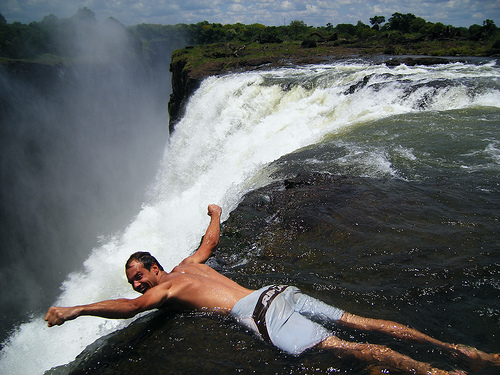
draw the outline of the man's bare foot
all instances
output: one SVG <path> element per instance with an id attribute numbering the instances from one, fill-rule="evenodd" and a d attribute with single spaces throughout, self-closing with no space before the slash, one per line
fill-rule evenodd
<path id="1" fill-rule="evenodd" d="M 433 369 L 430 373 L 430 374 L 435 375 L 445 375 L 443 374 L 450 375 L 467 375 L 467 372 L 460 370 L 446 371 L 437 369 Z"/>
<path id="2" fill-rule="evenodd" d="M 367 368 L 368 371 L 370 375 L 382 375 L 386 374 L 391 373 L 391 368 L 387 366 L 371 364 Z M 434 368 L 429 371 L 426 373 L 433 375 L 467 375 L 467 372 L 460 370 L 447 371 Z M 395 371 L 399 373 L 402 370 L 397 370 Z"/>
<path id="3" fill-rule="evenodd" d="M 475 348 L 468 346 L 459 344 L 457 345 L 452 345 L 453 355 L 458 358 L 466 361 L 471 368 L 477 370 L 487 365 L 500 366 L 500 354 L 492 354 L 486 353 Z"/>

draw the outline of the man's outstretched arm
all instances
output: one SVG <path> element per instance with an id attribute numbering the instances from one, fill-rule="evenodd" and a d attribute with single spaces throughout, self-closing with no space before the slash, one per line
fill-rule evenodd
<path id="1" fill-rule="evenodd" d="M 90 315 L 104 318 L 121 319 L 131 318 L 140 312 L 136 305 L 133 302 L 133 300 L 121 299 L 116 300 L 111 300 L 103 301 L 92 304 L 68 307 L 51 307 L 48 311 L 45 317 L 48 326 L 60 325 L 67 321 L 75 319 L 80 316 Z"/>
<path id="2" fill-rule="evenodd" d="M 169 283 L 159 285 L 149 290 L 143 295 L 135 299 L 123 299 L 107 300 L 85 305 L 66 307 L 51 307 L 48 311 L 44 319 L 49 327 L 62 324 L 67 321 L 75 319 L 81 316 L 93 316 L 112 319 L 124 319 L 131 318 L 141 312 L 154 309 L 159 307 L 168 299 L 169 293 Z"/>
<path id="3" fill-rule="evenodd" d="M 219 242 L 220 232 L 220 218 L 222 210 L 219 206 L 211 203 L 208 207 L 208 214 L 211 218 L 210 223 L 205 234 L 201 245 L 196 252 L 192 255 L 184 259 L 180 264 L 200 263 L 204 263 L 212 254 Z"/>

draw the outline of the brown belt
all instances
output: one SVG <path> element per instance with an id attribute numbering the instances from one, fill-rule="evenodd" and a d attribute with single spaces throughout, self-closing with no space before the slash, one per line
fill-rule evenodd
<path id="1" fill-rule="evenodd" d="M 255 308 L 252 316 L 257 326 L 259 332 L 265 341 L 271 342 L 268 332 L 266 324 L 265 316 L 268 309 L 274 299 L 288 287 L 287 285 L 274 285 L 269 288 L 261 294 Z"/>

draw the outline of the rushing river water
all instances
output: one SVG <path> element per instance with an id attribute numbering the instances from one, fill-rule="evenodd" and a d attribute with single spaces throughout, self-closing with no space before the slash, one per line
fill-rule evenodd
<path id="1" fill-rule="evenodd" d="M 135 296 L 124 278 L 123 265 L 129 254 L 142 248 L 153 252 L 169 270 L 196 248 L 209 220 L 205 212 L 208 203 L 219 203 L 224 209 L 221 246 L 212 263 L 217 269 L 246 286 L 256 288 L 272 282 L 290 283 L 329 303 L 358 314 L 401 321 L 443 340 L 473 345 L 490 352 L 500 352 L 500 271 L 500 68 L 494 60 L 431 66 L 395 67 L 368 61 L 343 61 L 330 64 L 234 74 L 206 79 L 190 100 L 185 114 L 167 144 L 152 196 L 122 234 L 92 251 L 81 272 L 68 275 L 57 301 L 59 305 L 83 304 L 103 299 Z M 120 333 L 110 336 L 87 349 L 87 358 L 99 347 L 108 360 L 60 367 L 57 371 L 77 373 L 92 365 L 102 373 L 146 372 L 165 373 L 367 373 L 364 364 L 341 361 L 326 353 L 308 353 L 295 359 L 278 352 L 227 320 L 199 314 L 162 315 L 140 321 Z M 72 361 L 85 347 L 100 338 L 131 323 L 84 317 L 56 328 L 46 329 L 42 314 L 21 325 L 2 349 L 0 366 L 10 374 L 37 374 Z M 378 341 L 446 369 L 461 368 L 461 364 L 430 348 L 344 330 L 337 334 L 348 339 Z M 286 190 L 282 180 L 318 172 L 329 177 L 328 182 L 310 185 L 301 182 Z"/>

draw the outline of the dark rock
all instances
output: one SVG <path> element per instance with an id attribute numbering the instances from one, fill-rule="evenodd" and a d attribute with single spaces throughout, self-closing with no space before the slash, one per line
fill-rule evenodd
<path id="1" fill-rule="evenodd" d="M 190 77 L 189 70 L 185 69 L 186 64 L 186 60 L 179 59 L 170 64 L 170 71 L 172 74 L 172 93 L 168 105 L 169 119 L 169 129 L 172 133 L 176 124 L 183 117 L 186 104 L 189 98 L 199 87 L 201 83 L 201 79 Z"/>
<path id="2" fill-rule="evenodd" d="M 349 89 L 345 91 L 345 95 L 353 94 L 353 93 L 366 86 L 368 83 L 371 77 L 372 76 L 365 76 L 362 81 L 360 81 L 357 83 L 353 85 L 351 85 Z"/>
<path id="3" fill-rule="evenodd" d="M 391 66 L 398 66 L 403 64 L 409 66 L 414 66 L 419 65 L 428 66 L 442 64 L 446 64 L 450 63 L 450 60 L 445 58 L 429 57 L 424 57 L 416 58 L 408 57 L 403 59 L 391 59 L 385 62 L 386 65 Z"/>
<path id="4" fill-rule="evenodd" d="M 327 183 L 333 183 L 338 181 L 338 177 L 336 177 L 327 173 L 319 173 L 301 174 L 299 173 L 296 177 L 284 180 L 284 185 L 285 189 L 291 189 L 302 186 L 315 186 Z"/>

